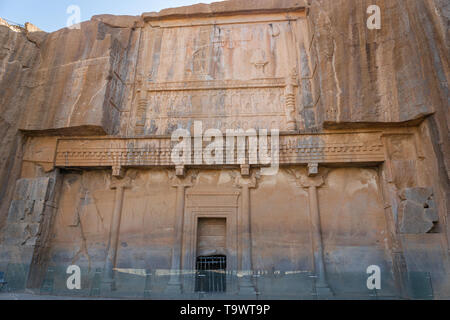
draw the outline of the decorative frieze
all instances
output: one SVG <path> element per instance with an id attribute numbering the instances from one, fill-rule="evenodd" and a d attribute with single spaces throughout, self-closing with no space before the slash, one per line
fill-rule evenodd
<path id="1" fill-rule="evenodd" d="M 118 167 L 134 167 L 175 166 L 171 159 L 172 148 L 175 144 L 167 137 L 149 138 L 62 138 L 58 139 L 54 163 L 55 167 L 116 167 L 115 173 L 120 174 Z M 316 163 L 342 163 L 379 163 L 385 160 L 384 148 L 380 138 L 380 132 L 370 132 L 366 133 L 350 133 L 303 135 L 280 135 L 279 165 L 290 165 Z M 224 152 L 224 164 L 231 164 L 226 161 L 226 152 Z M 271 150 L 270 141 L 268 141 L 268 149 L 269 155 Z M 192 159 L 194 159 L 194 148 L 192 148 Z M 248 149 L 245 162 L 248 163 Z M 202 167 L 208 164 L 201 164 Z"/>
<path id="2" fill-rule="evenodd" d="M 240 81 L 190 81 L 183 83 L 161 83 L 147 86 L 148 99 L 138 98 L 137 105 L 135 131 L 136 135 L 169 134 L 181 126 L 188 129 L 193 120 L 203 121 L 205 127 L 222 129 L 233 128 L 247 129 L 252 128 L 283 128 L 287 130 L 292 130 L 292 120 L 295 124 L 295 96 L 291 85 L 290 94 L 283 92 L 285 86 L 284 79 L 261 79 L 248 82 Z M 285 107 L 287 103 L 290 111 L 286 117 Z M 141 92 L 139 96 L 145 95 Z"/>

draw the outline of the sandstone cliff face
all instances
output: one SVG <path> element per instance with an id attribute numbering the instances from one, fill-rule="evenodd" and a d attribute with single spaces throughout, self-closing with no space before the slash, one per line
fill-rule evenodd
<path id="1" fill-rule="evenodd" d="M 233 128 L 256 123 L 258 117 L 268 117 L 262 126 L 289 122 L 280 128 L 293 134 L 304 133 L 360 132 L 373 128 L 381 131 L 384 163 L 375 168 L 334 168 L 325 187 L 318 192 L 322 198 L 323 234 L 326 263 L 334 269 L 337 279 L 344 272 L 362 270 L 374 256 L 384 263 L 387 271 L 407 263 L 414 270 L 435 272 L 433 280 L 442 296 L 449 295 L 447 255 L 450 233 L 448 221 L 450 156 L 448 99 L 449 61 L 449 3 L 444 0 L 393 1 L 389 0 L 253 0 L 249 1 L 234 0 L 218 3 L 169 9 L 156 13 L 144 13 L 141 17 L 101 15 L 81 24 L 81 30 L 63 29 L 50 34 L 38 31 L 32 26 L 22 27 L 0 26 L 0 229 L 20 237 L 23 230 L 28 231 L 24 245 L 30 257 L 42 259 L 48 247 L 36 251 L 34 247 L 41 223 L 26 221 L 48 213 L 33 206 L 36 201 L 49 202 L 48 211 L 55 209 L 55 230 L 46 225 L 45 238 L 55 235 L 50 252 L 55 263 L 74 263 L 101 268 L 104 263 L 115 196 L 110 184 L 111 173 L 102 162 L 103 171 L 80 170 L 58 173 L 54 165 L 56 138 L 66 136 L 112 136 L 132 139 L 136 136 L 167 135 L 179 126 L 188 126 L 201 115 L 207 121 Z M 307 193 L 294 187 L 285 168 L 279 176 L 262 180 L 258 190 L 253 190 L 255 266 L 262 269 L 279 268 L 309 268 L 311 261 L 307 252 L 311 242 L 308 236 Z M 144 166 L 125 195 L 124 216 L 119 262 L 122 267 L 169 268 L 174 232 L 173 227 L 175 192 L 164 168 L 151 172 Z M 200 189 L 232 187 L 225 170 L 201 172 Z M 381 30 L 368 30 L 366 8 L 373 3 L 381 7 Z M 41 178 L 62 187 L 48 187 L 50 196 L 29 197 L 21 191 L 40 189 Z M 105 140 L 106 147 L 129 151 L 133 161 L 135 143 L 121 149 L 121 143 Z M 81 140 L 80 145 L 69 143 L 68 149 L 77 145 L 81 155 L 87 143 Z M 58 197 L 54 189 L 62 190 L 58 208 L 51 202 Z M 8 244 L 20 255 L 15 237 Z M 278 212 L 278 224 L 273 222 L 273 212 Z M 406 262 L 397 258 L 404 249 Z M 9 257 L 0 256 L 0 262 L 9 262 Z M 4 229 L 9 210 L 12 217 Z M 307 144 L 316 138 L 306 135 Z M 281 241 L 279 235 L 289 229 Z M 234 118 L 224 112 L 232 110 Z"/>
<path id="2" fill-rule="evenodd" d="M 394 123 L 411 121 L 428 115 L 435 114 L 430 120 L 435 136 L 436 145 L 442 154 L 441 161 L 446 160 L 446 172 L 450 172 L 449 127 L 450 113 L 448 109 L 449 98 L 448 81 L 450 77 L 448 32 L 449 8 L 445 1 L 329 1 L 317 0 L 311 2 L 309 21 L 312 35 L 312 58 L 317 69 L 314 79 L 320 88 L 320 99 L 318 103 L 318 114 L 325 128 L 345 124 L 353 126 L 359 123 Z M 381 30 L 369 30 L 366 26 L 368 15 L 365 10 L 374 3 L 381 8 Z"/>
<path id="3" fill-rule="evenodd" d="M 40 58 L 40 42 L 46 35 L 38 32 L 40 35 L 33 35 L 26 30 L 15 27 L 11 27 L 5 22 L 0 21 L 0 120 L 0 209 L 0 226 L 1 226 L 9 206 L 9 200 L 14 190 L 9 186 L 14 185 L 20 172 L 21 153 L 22 141 L 20 133 L 18 132 L 20 119 L 27 113 L 27 104 L 23 102 L 28 100 L 31 90 L 27 84 L 33 79 L 33 68 L 38 62 Z"/>
<path id="4" fill-rule="evenodd" d="M 214 14 L 226 11 L 239 12 L 256 9 L 260 11 L 276 8 L 283 10 L 309 5 L 310 48 L 308 53 L 311 64 L 302 77 L 313 77 L 313 83 L 303 85 L 303 104 L 315 108 L 314 115 L 304 113 L 305 121 L 312 121 L 318 128 L 348 124 L 352 126 L 363 123 L 394 123 L 411 121 L 435 113 L 430 121 L 441 169 L 447 177 L 450 170 L 448 93 L 448 25 L 449 9 L 445 1 L 375 1 L 382 9 L 382 30 L 368 30 L 365 23 L 367 19 L 366 9 L 374 1 L 312 1 L 308 4 L 302 1 L 266 1 L 255 3 L 231 1 L 163 10 L 159 13 L 144 13 L 142 18 L 154 20 L 200 14 Z M 124 134 L 130 110 L 140 36 L 143 20 L 139 17 L 102 15 L 82 24 L 80 30 L 63 29 L 48 35 L 38 32 L 14 32 L 6 27 L 2 28 L 3 53 L 2 58 L 4 69 L 2 73 L 2 110 L 6 110 L 2 118 L 7 124 L 1 128 L 10 132 L 1 136 L 11 141 L 11 133 L 20 129 L 28 131 L 46 131 L 53 130 L 80 135 L 97 134 Z M 9 147 L 5 147 L 5 154 L 13 154 Z M 9 125 L 13 122 L 18 124 L 14 129 Z"/>
<path id="5" fill-rule="evenodd" d="M 131 48 L 135 48 L 136 36 L 131 28 L 112 27 L 99 21 L 90 21 L 82 24 L 79 30 L 63 29 L 49 35 L 42 44 L 40 53 L 42 58 L 33 70 L 33 80 L 28 84 L 32 89 L 27 104 L 30 111 L 23 120 L 21 126 L 22 130 L 46 130 L 65 129 L 77 127 L 90 127 L 91 130 L 79 130 L 77 134 L 85 135 L 90 133 L 107 134 L 117 134 L 119 130 L 120 117 L 124 93 L 129 82 L 129 55 L 133 55 Z"/>
<path id="6" fill-rule="evenodd" d="M 431 142 L 434 155 L 420 171 L 427 171 L 433 166 L 436 170 L 430 176 L 435 188 L 442 190 L 442 201 L 448 205 L 450 201 L 449 177 L 450 171 L 450 138 L 448 125 L 450 121 L 448 84 L 450 77 L 449 54 L 450 46 L 448 34 L 450 11 L 448 2 L 437 0 L 411 1 L 327 1 L 317 0 L 311 2 L 309 20 L 311 32 L 311 58 L 315 69 L 314 80 L 315 85 L 320 88 L 320 98 L 317 102 L 317 114 L 321 125 L 326 128 L 347 127 L 353 128 L 362 125 L 405 123 L 426 117 L 421 136 L 424 144 Z M 365 10 L 374 3 L 381 8 L 381 30 L 369 30 L 366 26 L 368 15 Z M 396 168 L 405 173 L 398 180 L 408 180 L 412 173 L 404 168 Z"/>
<path id="7" fill-rule="evenodd" d="M 445 93 L 448 74 L 448 60 L 444 40 L 439 37 L 438 29 L 433 25 L 433 10 L 423 1 L 363 1 L 355 3 L 350 1 L 312 1 L 310 20 L 315 36 L 313 44 L 316 48 L 322 93 L 324 122 L 405 122 L 439 110 L 446 98 Z M 372 4 L 380 5 L 382 22 L 381 30 L 369 30 L 366 26 L 367 15 L 365 9 Z"/>
<path id="8" fill-rule="evenodd" d="M 137 35 L 134 27 L 139 18 L 128 17 L 111 19 L 106 16 L 104 23 L 96 19 L 81 24 L 81 29 L 70 30 L 66 28 L 51 34 L 8 25 L 0 26 L 1 60 L 0 85 L 2 93 L 0 97 L 0 134 L 2 141 L 0 175 L 1 186 L 0 191 L 0 226 L 4 223 L 13 189 L 7 185 L 13 185 L 20 172 L 22 137 L 18 130 L 30 134 L 47 132 L 50 136 L 57 133 L 67 135 L 93 135 L 118 134 L 120 127 L 120 114 L 126 112 L 123 101 L 127 95 L 134 76 L 131 61 L 135 60 Z"/>

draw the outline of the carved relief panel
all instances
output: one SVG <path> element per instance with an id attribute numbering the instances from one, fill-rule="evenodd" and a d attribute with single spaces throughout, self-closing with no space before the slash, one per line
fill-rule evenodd
<path id="1" fill-rule="evenodd" d="M 239 23 L 238 18 L 223 17 L 214 24 L 194 25 L 187 24 L 176 27 L 161 27 L 161 31 L 154 31 L 151 25 L 145 28 L 140 57 L 137 69 L 143 81 L 137 85 L 131 126 L 135 135 L 167 135 L 179 128 L 190 129 L 194 121 L 203 121 L 203 128 L 232 129 L 278 129 L 282 131 L 295 131 L 300 121 L 297 116 L 299 108 L 296 103 L 301 101 L 298 77 L 299 71 L 297 66 L 295 36 L 290 21 L 295 19 L 281 15 L 276 19 L 267 17 L 267 21 L 246 22 Z M 234 19 L 231 24 L 227 19 Z"/>

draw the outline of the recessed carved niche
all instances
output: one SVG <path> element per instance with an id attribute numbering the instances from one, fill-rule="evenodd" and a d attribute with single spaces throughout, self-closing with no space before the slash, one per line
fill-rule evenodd
<path id="1" fill-rule="evenodd" d="M 221 254 L 224 254 L 227 258 L 227 271 L 230 272 L 238 270 L 238 215 L 240 191 L 236 189 L 222 190 L 201 190 L 189 189 L 186 193 L 186 200 L 183 231 L 182 269 L 189 272 L 195 270 L 196 257 L 200 255 L 198 243 L 199 219 L 222 219 L 226 221 L 226 232 L 225 236 L 226 242 L 226 248 L 222 248 Z M 193 290 L 193 281 L 185 281 L 184 286 L 185 290 Z"/>
<path id="2" fill-rule="evenodd" d="M 186 203 L 183 236 L 184 234 L 183 245 L 183 270 L 193 270 L 195 267 L 195 258 L 197 255 L 197 242 L 198 220 L 201 218 L 207 218 L 226 219 L 226 249 L 228 265 L 229 270 L 237 270 L 237 227 L 238 201 L 240 194 L 240 190 L 201 191 L 192 189 L 186 192 Z"/>

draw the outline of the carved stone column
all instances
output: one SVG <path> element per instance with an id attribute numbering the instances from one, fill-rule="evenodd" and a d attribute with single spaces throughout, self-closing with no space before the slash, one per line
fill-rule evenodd
<path id="1" fill-rule="evenodd" d="M 128 177 L 125 179 L 121 179 L 113 177 L 110 188 L 115 190 L 115 196 L 113 213 L 111 221 L 111 225 L 109 239 L 109 244 L 105 266 L 105 272 L 104 283 L 106 286 L 110 286 L 111 291 L 116 289 L 114 275 L 114 270 L 116 267 L 117 253 L 120 234 L 120 228 L 122 212 L 123 200 L 125 189 L 130 188 L 132 184 L 130 178 Z"/>
<path id="2" fill-rule="evenodd" d="M 176 197 L 175 222 L 174 228 L 175 234 L 175 241 L 173 245 L 171 263 L 170 278 L 166 289 L 166 293 L 181 293 L 182 289 L 181 280 L 181 271 L 182 267 L 181 262 L 182 256 L 184 219 L 185 211 L 185 196 L 186 188 L 192 187 L 195 179 L 195 175 L 191 175 L 185 178 L 176 174 L 171 177 L 172 187 L 177 189 Z"/>
<path id="3" fill-rule="evenodd" d="M 315 163 L 308 166 L 309 170 L 309 176 L 301 176 L 297 181 L 300 187 L 307 188 L 308 190 L 308 195 L 310 219 L 313 251 L 314 257 L 314 268 L 316 276 L 316 290 L 318 296 L 328 296 L 333 295 L 327 281 L 324 259 L 321 224 L 320 215 L 318 196 L 318 191 L 316 190 L 325 183 L 326 174 L 319 174 Z"/>
<path id="4" fill-rule="evenodd" d="M 148 94 L 147 90 L 144 84 L 143 75 L 138 76 L 137 85 L 141 87 L 137 91 L 137 106 L 135 118 L 136 119 L 135 126 L 135 134 L 138 136 L 145 134 L 145 128 L 146 116 L 148 104 L 147 94 Z"/>
<path id="5" fill-rule="evenodd" d="M 286 114 L 287 130 L 291 131 L 295 131 L 297 129 L 295 112 L 296 96 L 295 88 L 298 84 L 297 83 L 297 73 L 295 69 L 293 69 L 290 74 L 286 81 L 287 81 L 286 86 L 285 92 L 286 108 Z"/>
<path id="6" fill-rule="evenodd" d="M 241 207 L 240 214 L 238 218 L 238 245 L 239 251 L 238 264 L 239 268 L 238 272 L 239 280 L 239 294 L 256 294 L 255 287 L 251 280 L 253 272 L 252 257 L 251 221 L 251 212 L 250 189 L 257 188 L 257 179 L 259 176 L 254 173 L 250 177 L 240 176 L 236 177 L 236 186 L 242 189 Z"/>

